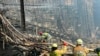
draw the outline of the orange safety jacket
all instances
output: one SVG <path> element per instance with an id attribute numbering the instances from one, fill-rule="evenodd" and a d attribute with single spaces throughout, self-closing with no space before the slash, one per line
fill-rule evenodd
<path id="1" fill-rule="evenodd" d="M 75 56 L 75 52 L 80 51 L 82 51 L 84 54 L 84 56 L 87 56 L 87 54 L 89 51 L 89 49 L 85 47 L 80 46 L 76 46 L 73 51 L 74 55 Z"/>

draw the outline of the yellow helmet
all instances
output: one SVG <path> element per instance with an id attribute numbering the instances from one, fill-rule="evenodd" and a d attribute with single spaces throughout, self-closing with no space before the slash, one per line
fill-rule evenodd
<path id="1" fill-rule="evenodd" d="M 51 45 L 53 46 L 51 47 L 58 47 L 57 43 L 55 43 Z"/>
<path id="2" fill-rule="evenodd" d="M 81 39 L 77 39 L 77 44 L 83 44 L 83 40 Z"/>

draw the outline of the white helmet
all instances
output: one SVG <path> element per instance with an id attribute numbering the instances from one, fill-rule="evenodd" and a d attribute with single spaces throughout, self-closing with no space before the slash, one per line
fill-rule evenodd
<path id="1" fill-rule="evenodd" d="M 57 43 L 55 43 L 51 45 L 53 46 L 51 47 L 58 47 Z"/>
<path id="2" fill-rule="evenodd" d="M 77 39 L 77 44 L 83 44 L 83 40 L 81 39 Z"/>

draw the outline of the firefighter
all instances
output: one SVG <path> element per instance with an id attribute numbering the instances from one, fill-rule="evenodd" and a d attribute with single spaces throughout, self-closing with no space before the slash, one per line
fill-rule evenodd
<path id="1" fill-rule="evenodd" d="M 93 50 L 95 51 L 93 52 L 97 53 L 98 56 L 100 56 L 100 48 L 97 48 Z"/>
<path id="2" fill-rule="evenodd" d="M 67 45 L 69 45 L 65 42 L 63 42 L 62 49 L 58 49 L 58 45 L 56 43 L 52 44 L 51 53 L 50 51 L 50 56 L 61 56 L 65 53 L 67 52 Z"/>
<path id="3" fill-rule="evenodd" d="M 42 40 L 42 42 L 46 42 L 50 40 L 51 40 L 52 36 L 48 33 L 46 32 L 42 33 L 44 32 L 39 32 L 39 34 Z"/>
<path id="4" fill-rule="evenodd" d="M 77 39 L 77 41 L 75 42 L 77 42 L 76 46 L 73 51 L 74 55 L 75 56 L 88 56 L 86 55 L 90 52 L 88 51 L 93 51 L 93 49 L 90 49 L 83 46 L 83 40 L 81 39 Z"/>

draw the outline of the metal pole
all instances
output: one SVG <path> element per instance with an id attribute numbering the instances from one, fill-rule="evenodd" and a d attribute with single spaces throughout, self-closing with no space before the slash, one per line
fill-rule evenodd
<path id="1" fill-rule="evenodd" d="M 5 50 L 5 39 L 3 39 L 3 50 Z"/>
<path id="2" fill-rule="evenodd" d="M 25 17 L 24 4 L 24 0 L 20 0 L 20 7 L 21 11 L 20 9 L 21 13 L 21 25 L 22 31 L 25 31 L 26 30 L 25 25 Z"/>
<path id="3" fill-rule="evenodd" d="M 36 25 L 36 35 L 39 35 L 37 34 L 38 30 L 38 26 L 37 17 L 37 13 L 35 8 L 35 13 Z M 38 11 L 38 8 L 37 9 Z"/>

